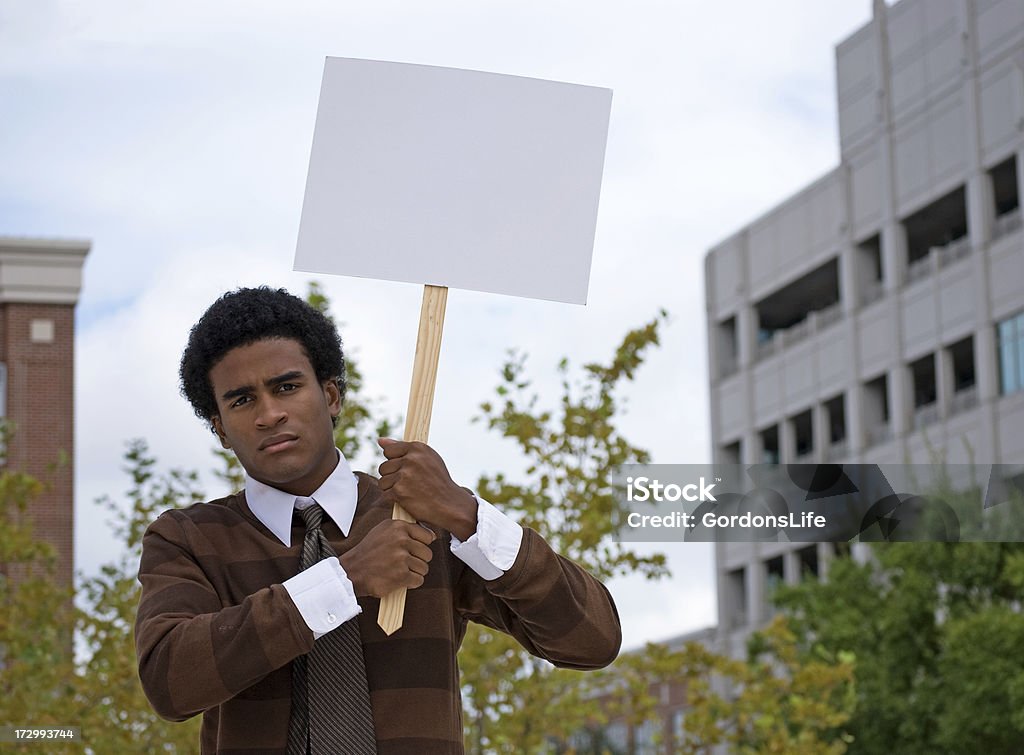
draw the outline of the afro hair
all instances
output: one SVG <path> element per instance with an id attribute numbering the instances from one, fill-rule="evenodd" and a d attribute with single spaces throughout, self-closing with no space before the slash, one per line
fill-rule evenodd
<path id="1" fill-rule="evenodd" d="M 191 330 L 180 364 L 181 392 L 190 403 L 198 417 L 209 423 L 218 410 L 209 376 L 212 368 L 232 349 L 270 338 L 289 338 L 300 342 L 320 382 L 335 379 L 343 401 L 345 392 L 345 369 L 340 336 L 329 317 L 304 301 L 284 290 L 262 286 L 255 288 L 241 288 L 224 294 L 211 305 Z"/>

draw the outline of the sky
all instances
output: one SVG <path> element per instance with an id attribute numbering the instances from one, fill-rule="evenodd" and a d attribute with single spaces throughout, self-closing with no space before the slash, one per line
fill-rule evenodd
<path id="1" fill-rule="evenodd" d="M 358 360 L 368 391 L 392 415 L 405 413 L 421 294 L 419 285 L 295 273 L 292 264 L 325 55 L 481 70 L 612 88 L 613 99 L 588 298 L 586 307 L 457 290 L 449 293 L 430 439 L 460 483 L 472 484 L 481 473 L 523 468 L 514 447 L 471 421 L 498 382 L 500 366 L 509 348 L 528 352 L 528 369 L 543 404 L 559 399 L 556 364 L 607 360 L 623 334 L 668 310 L 660 343 L 622 395 L 627 410 L 619 425 L 631 443 L 650 450 L 655 463 L 710 462 L 703 263 L 706 250 L 838 164 L 834 47 L 870 19 L 871 0 L 688 1 L 440 0 L 429 3 L 333 0 L 264 1 L 8 0 L 0 4 L 0 235 L 90 239 L 76 319 L 75 567 L 86 575 L 119 555 L 98 496 L 122 500 L 129 483 L 121 461 L 129 438 L 145 438 L 162 468 L 198 469 L 209 498 L 226 493 L 214 477 L 213 439 L 177 392 L 177 364 L 190 327 L 218 294 L 241 285 L 279 285 L 301 294 L 315 277 L 329 297 L 348 352 Z M 629 649 L 716 623 L 713 553 L 709 544 L 654 544 L 669 560 L 672 577 L 654 584 L 632 577 L 611 582 Z M 367 456 L 353 466 L 372 472 L 381 459 Z"/>

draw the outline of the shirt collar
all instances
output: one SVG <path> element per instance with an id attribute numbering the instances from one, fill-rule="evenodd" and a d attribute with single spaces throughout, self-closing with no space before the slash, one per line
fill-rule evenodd
<path id="1" fill-rule="evenodd" d="M 246 474 L 245 479 L 245 497 L 250 510 L 285 546 L 291 546 L 291 523 L 297 496 L 277 489 L 258 481 Z M 358 482 L 343 454 L 338 450 L 338 464 L 325 481 L 311 496 L 323 509 L 326 515 L 332 519 L 347 538 L 354 516 L 358 494 Z"/>

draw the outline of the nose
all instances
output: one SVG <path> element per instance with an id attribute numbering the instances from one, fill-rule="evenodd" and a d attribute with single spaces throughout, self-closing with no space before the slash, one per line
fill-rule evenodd
<path id="1" fill-rule="evenodd" d="M 268 397 L 260 401 L 260 406 L 256 418 L 256 423 L 259 428 L 268 428 L 277 426 L 287 419 L 287 413 L 281 403 L 273 397 Z"/>

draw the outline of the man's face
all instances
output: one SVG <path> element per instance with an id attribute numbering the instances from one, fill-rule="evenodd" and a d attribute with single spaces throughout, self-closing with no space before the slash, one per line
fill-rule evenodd
<path id="1" fill-rule="evenodd" d="M 335 468 L 337 458 L 333 437 L 332 419 L 340 410 L 340 393 L 333 380 L 319 382 L 308 357 L 299 341 L 287 338 L 270 338 L 232 349 L 210 371 L 209 375 L 219 413 L 211 419 L 223 447 L 233 450 L 248 474 L 263 483 L 296 495 L 311 495 Z"/>

